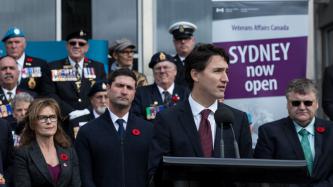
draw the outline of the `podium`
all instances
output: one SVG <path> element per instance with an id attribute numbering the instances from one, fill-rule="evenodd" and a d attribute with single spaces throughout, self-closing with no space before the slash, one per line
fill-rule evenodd
<path id="1" fill-rule="evenodd" d="M 198 181 L 202 182 L 209 181 L 226 181 L 231 182 L 254 183 L 283 183 L 296 184 L 307 183 L 309 179 L 307 175 L 306 160 L 282 160 L 260 159 L 246 159 L 224 158 L 212 158 L 190 157 L 171 157 L 163 156 L 162 180 L 167 181 L 175 181 L 179 180 L 186 181 Z"/>

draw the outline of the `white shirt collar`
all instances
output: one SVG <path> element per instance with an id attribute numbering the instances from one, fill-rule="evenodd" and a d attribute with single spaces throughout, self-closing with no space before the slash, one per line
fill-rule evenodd
<path id="1" fill-rule="evenodd" d="M 14 98 L 16 94 L 17 86 L 15 86 L 12 90 L 8 90 L 2 87 L 3 93 L 4 91 L 7 101 L 9 98 L 8 92 L 10 92 L 8 91 L 12 92 L 12 98 Z"/>
<path id="2" fill-rule="evenodd" d="M 119 119 L 123 119 L 125 121 L 124 125 L 124 129 L 126 129 L 127 124 L 129 115 L 129 112 L 128 112 L 122 117 L 121 118 L 116 115 L 108 108 L 108 110 L 110 114 L 111 119 L 116 129 L 118 130 L 118 125 L 116 125 L 117 123 L 115 122 Z"/>
<path id="3" fill-rule="evenodd" d="M 81 71 L 83 69 L 83 65 L 84 59 L 83 57 L 78 63 L 80 67 Z M 68 56 L 69 61 L 72 66 L 75 67 L 76 62 Z"/>
<path id="4" fill-rule="evenodd" d="M 313 135 L 315 134 L 314 129 L 315 117 L 314 117 L 309 124 L 310 125 L 305 126 L 307 127 L 302 127 L 295 121 L 293 121 L 293 123 L 296 129 L 297 134 L 300 130 L 305 129 L 312 135 Z"/>
<path id="5" fill-rule="evenodd" d="M 207 109 L 199 103 L 193 99 L 192 95 L 190 93 L 189 99 L 189 103 L 192 110 L 193 116 L 201 115 L 200 114 L 200 112 L 205 109 Z M 216 100 L 212 105 L 207 108 L 210 109 L 214 114 L 218 107 L 218 101 Z"/>
<path id="6" fill-rule="evenodd" d="M 174 91 L 175 84 L 173 83 L 166 91 L 168 91 L 172 96 L 173 93 L 173 89 Z M 157 85 L 157 87 L 161 95 L 163 96 L 163 93 L 165 90 L 161 87 Z"/>

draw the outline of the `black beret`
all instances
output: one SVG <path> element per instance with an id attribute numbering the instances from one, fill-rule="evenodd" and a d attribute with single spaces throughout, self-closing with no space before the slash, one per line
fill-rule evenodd
<path id="1" fill-rule="evenodd" d="M 89 98 L 90 97 L 94 95 L 98 92 L 102 92 L 107 90 L 107 82 L 105 81 L 99 81 L 95 83 L 91 88 L 88 94 Z"/>
<path id="2" fill-rule="evenodd" d="M 157 63 L 165 61 L 170 61 L 170 62 L 175 64 L 175 59 L 170 55 L 164 52 L 158 52 L 153 55 L 149 64 L 149 68 L 153 68 Z"/>
<path id="3" fill-rule="evenodd" d="M 180 21 L 182 22 L 177 22 L 173 24 L 169 27 L 169 33 L 173 35 L 175 40 L 187 39 L 191 37 L 197 28 L 197 26 L 192 23 L 188 22 Z"/>
<path id="4" fill-rule="evenodd" d="M 74 38 L 77 39 L 82 39 L 87 41 L 89 40 L 89 36 L 88 35 L 85 31 L 81 30 L 80 31 L 76 31 L 72 33 L 71 33 L 66 37 L 66 41 L 68 41 Z"/>

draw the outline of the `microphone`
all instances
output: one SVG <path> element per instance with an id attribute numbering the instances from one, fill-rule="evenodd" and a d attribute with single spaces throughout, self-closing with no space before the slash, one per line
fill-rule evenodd
<path id="1" fill-rule="evenodd" d="M 216 124 L 220 125 L 220 130 L 221 135 L 220 144 L 221 154 L 221 158 L 223 158 L 225 157 L 224 152 L 224 144 L 223 131 L 224 125 L 229 125 L 230 129 L 231 128 L 233 136 L 233 141 L 235 153 L 236 158 L 240 158 L 239 150 L 237 141 L 236 140 L 234 131 L 233 126 L 232 124 L 234 120 L 234 116 L 232 111 L 229 109 L 225 107 L 221 107 L 223 108 L 218 108 L 214 114 L 214 118 L 216 122 Z"/>

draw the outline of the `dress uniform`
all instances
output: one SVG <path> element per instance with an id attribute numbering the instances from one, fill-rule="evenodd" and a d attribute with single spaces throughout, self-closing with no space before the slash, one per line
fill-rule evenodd
<path id="1" fill-rule="evenodd" d="M 192 23 L 183 21 L 182 21 L 172 24 L 169 28 L 169 33 L 173 35 L 174 40 L 185 40 L 190 38 L 193 37 L 193 33 L 197 30 L 197 26 Z M 185 79 L 185 67 L 184 61 L 186 57 L 187 56 L 182 57 L 178 54 L 177 53 L 174 57 L 176 60 L 177 70 L 177 74 L 175 82 L 183 86 L 187 86 L 187 83 Z"/>
<path id="2" fill-rule="evenodd" d="M 184 101 L 188 97 L 189 91 L 186 87 L 180 85 L 174 82 L 175 77 L 168 77 L 173 80 L 169 87 L 164 90 L 155 79 L 155 83 L 146 86 L 138 87 L 136 93 L 135 98 L 132 104 L 132 108 L 131 109 L 134 114 L 142 118 L 150 121 L 155 119 L 157 113 L 167 108 L 174 106 L 180 102 Z M 162 52 L 158 52 L 153 55 L 149 64 L 149 67 L 153 69 L 156 64 L 167 61 L 171 63 L 176 63 L 174 58 L 170 55 L 166 53 Z M 167 91 L 168 95 L 164 95 L 165 91 Z M 168 71 L 164 73 L 169 73 Z"/>
<path id="3" fill-rule="evenodd" d="M 48 85 L 47 92 L 48 90 L 48 95 L 52 97 L 57 100 L 61 107 L 63 114 L 67 115 L 74 111 L 79 110 L 87 109 L 90 105 L 88 95 L 89 90 L 94 83 L 99 80 L 105 79 L 105 73 L 103 64 L 84 57 L 77 63 L 72 61 L 70 57 L 56 61 L 49 64 L 49 67 L 51 71 L 51 76 L 52 84 Z M 72 45 L 68 40 L 76 39 L 80 39 L 88 41 L 87 35 L 83 30 L 76 32 L 69 35 L 67 38 L 68 45 Z M 80 45 L 80 47 L 84 47 L 82 43 L 78 42 L 78 44 L 73 45 Z"/>
<path id="4" fill-rule="evenodd" d="M 28 90 L 34 92 L 39 95 L 45 95 L 45 84 L 50 84 L 51 80 L 49 74 L 49 69 L 46 61 L 44 61 L 44 60 L 27 55 L 22 50 L 22 54 L 21 56 L 17 58 L 13 57 L 17 61 L 21 74 L 20 73 L 19 84 L 19 88 L 26 90 Z M 5 44 L 6 48 L 11 46 L 5 42 L 9 39 L 19 37 L 25 37 L 25 34 L 18 28 L 13 27 L 15 28 L 9 28 L 2 40 Z M 7 55 L 11 56 L 10 52 L 9 54 L 7 48 Z"/>

